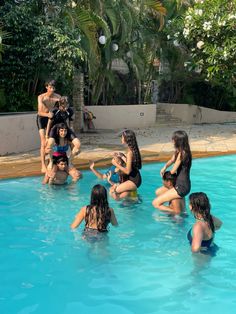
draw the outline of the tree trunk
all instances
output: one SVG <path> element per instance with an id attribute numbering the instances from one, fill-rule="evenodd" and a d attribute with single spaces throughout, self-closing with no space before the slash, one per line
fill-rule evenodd
<path id="1" fill-rule="evenodd" d="M 83 119 L 84 99 L 84 74 L 77 70 L 74 72 L 73 83 L 73 103 L 75 111 L 75 117 L 74 124 L 74 128 L 76 132 L 80 132 L 83 131 L 84 127 Z"/>

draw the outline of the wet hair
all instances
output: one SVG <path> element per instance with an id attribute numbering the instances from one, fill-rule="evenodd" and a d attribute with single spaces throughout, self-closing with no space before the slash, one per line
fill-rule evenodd
<path id="1" fill-rule="evenodd" d="M 109 208 L 109 204 L 107 198 L 107 191 L 105 187 L 99 184 L 96 184 L 92 189 L 91 196 L 90 205 L 88 205 L 86 209 L 85 222 L 86 228 L 90 224 L 94 222 L 98 223 L 97 224 L 97 229 L 100 231 L 105 231 L 107 230 L 107 226 L 110 222 L 111 218 L 111 212 Z"/>
<path id="2" fill-rule="evenodd" d="M 65 162 L 68 166 L 68 157 L 66 156 L 58 156 L 60 157 L 56 157 L 53 162 L 53 163 L 57 165 L 58 164 L 61 162 Z"/>
<path id="3" fill-rule="evenodd" d="M 139 149 L 137 142 L 135 133 L 131 130 L 127 130 L 129 129 L 122 131 L 122 134 L 128 146 L 131 150 L 133 154 L 132 166 L 135 168 L 141 169 L 142 168 L 142 164 L 141 157 Z"/>
<path id="4" fill-rule="evenodd" d="M 45 82 L 45 87 L 50 86 L 51 86 L 55 87 L 56 83 L 55 80 L 49 80 Z"/>
<path id="5" fill-rule="evenodd" d="M 188 136 L 186 132 L 182 130 L 177 130 L 179 131 L 175 131 L 172 136 L 172 140 L 174 141 L 175 149 L 177 150 L 176 155 L 176 157 L 179 151 L 181 155 L 181 161 L 183 161 L 189 169 L 191 167 L 192 161 L 192 156 L 189 143 Z"/>
<path id="6" fill-rule="evenodd" d="M 196 214 L 200 214 L 203 218 L 208 224 L 213 233 L 215 232 L 215 229 L 213 219 L 210 213 L 210 210 L 211 208 L 209 200 L 206 194 L 202 192 L 198 192 L 190 194 L 189 199 L 192 209 L 194 215 L 196 218 Z"/>
<path id="7" fill-rule="evenodd" d="M 163 176 L 163 180 L 166 181 L 171 181 L 171 182 L 173 185 L 174 186 L 176 182 L 176 178 L 177 176 L 176 174 L 172 174 L 170 171 L 166 171 Z"/>

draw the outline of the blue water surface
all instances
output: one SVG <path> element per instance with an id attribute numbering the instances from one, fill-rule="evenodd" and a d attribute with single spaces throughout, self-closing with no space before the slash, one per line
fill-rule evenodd
<path id="1" fill-rule="evenodd" d="M 162 184 L 159 173 L 163 163 L 145 165 L 142 170 L 143 183 L 139 191 L 141 201 L 135 204 L 110 200 L 110 205 L 114 208 L 119 224 L 118 229 L 111 226 L 109 234 L 104 236 L 98 241 L 82 238 L 83 224 L 75 231 L 70 231 L 70 225 L 81 206 L 89 203 L 91 186 L 99 182 L 91 172 L 84 171 L 84 177 L 78 184 L 59 187 L 42 186 L 40 177 L 5 180 L 0 181 L 0 243 L 1 247 L 0 260 L 0 314 L 34 314 L 109 313 L 115 314 L 142 313 L 235 313 L 236 303 L 236 248 L 235 244 L 236 198 L 236 155 L 194 160 L 191 173 L 192 183 L 192 192 L 203 191 L 207 193 L 211 201 L 213 214 L 223 221 L 222 229 L 216 233 L 215 242 L 219 248 L 214 257 L 200 254 L 192 254 L 186 238 L 187 232 L 194 222 L 191 214 L 183 220 L 171 218 L 154 209 L 151 204 L 155 189 Z"/>

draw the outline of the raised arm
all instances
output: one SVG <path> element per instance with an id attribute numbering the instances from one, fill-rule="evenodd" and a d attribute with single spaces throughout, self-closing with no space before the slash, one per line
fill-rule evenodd
<path id="1" fill-rule="evenodd" d="M 91 171 L 100 179 L 106 179 L 106 175 L 104 174 L 103 174 L 94 168 L 95 163 L 92 161 L 89 162 Z"/>
<path id="2" fill-rule="evenodd" d="M 171 158 L 172 159 L 168 160 L 164 166 L 160 171 L 161 177 L 163 177 L 164 173 L 168 167 L 172 165 L 175 161 L 176 157 L 175 153 Z"/>
<path id="3" fill-rule="evenodd" d="M 116 160 L 116 158 L 113 158 L 112 160 L 112 164 L 114 165 L 124 173 L 128 175 L 129 175 L 132 170 L 132 161 L 133 155 L 132 151 L 129 150 L 127 154 L 126 167 L 122 167 Z"/>
<path id="4" fill-rule="evenodd" d="M 79 213 L 76 216 L 76 217 L 72 223 L 71 226 L 72 230 L 73 229 L 77 228 L 85 218 L 86 210 L 86 206 L 85 206 L 81 208 Z"/>

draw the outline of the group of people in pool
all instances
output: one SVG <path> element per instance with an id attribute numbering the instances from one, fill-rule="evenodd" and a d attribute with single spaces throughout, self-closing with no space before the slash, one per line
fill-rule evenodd
<path id="1" fill-rule="evenodd" d="M 54 82 L 48 82 L 46 85 L 47 92 L 39 96 L 38 103 L 38 112 L 37 121 L 41 142 L 41 150 L 42 170 L 45 174 L 43 183 L 56 184 L 60 184 L 64 183 L 69 175 L 71 176 L 73 181 L 77 181 L 81 176 L 80 172 L 74 167 L 72 161 L 75 155 L 79 153 L 80 149 L 80 142 L 73 130 L 71 123 L 73 114 L 68 106 L 67 98 L 56 94 Z M 156 190 L 156 197 L 152 203 L 155 208 L 173 215 L 181 215 L 185 210 L 185 198 L 190 192 L 191 188 L 190 173 L 192 162 L 192 156 L 188 139 L 188 134 L 184 131 L 180 130 L 173 133 L 172 140 L 175 150 L 172 157 L 165 165 L 160 172 L 164 185 Z M 137 196 L 137 190 L 140 186 L 142 182 L 140 171 L 142 164 L 141 156 L 135 134 L 132 130 L 126 129 L 121 134 L 121 142 L 126 146 L 127 150 L 126 154 L 115 152 L 111 161 L 112 167 L 104 174 L 95 169 L 95 165 L 93 161 L 90 162 L 90 170 L 99 178 L 105 180 L 111 185 L 109 192 L 110 196 L 116 200 Z M 210 202 L 206 194 L 202 192 L 189 194 L 189 207 L 196 220 L 194 225 L 189 232 L 187 236 L 192 248 L 192 252 L 198 252 L 209 249 L 212 245 L 215 231 L 221 227 L 222 222 L 211 214 Z M 81 208 L 75 219 L 71 225 L 71 228 L 77 228 L 84 219 L 85 223 L 85 231 L 96 233 L 103 232 L 107 232 L 109 223 L 113 225 L 118 225 L 114 210 L 109 206 L 106 188 L 99 184 L 92 188 L 90 204 Z M 45 164 L 45 155 L 49 154 L 49 163 L 47 168 Z M 66 153 L 71 146 L 71 153 L 69 159 Z M 170 171 L 166 170 L 173 165 Z"/>

